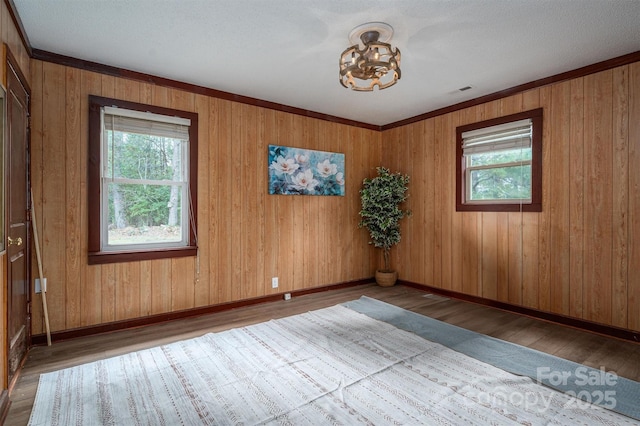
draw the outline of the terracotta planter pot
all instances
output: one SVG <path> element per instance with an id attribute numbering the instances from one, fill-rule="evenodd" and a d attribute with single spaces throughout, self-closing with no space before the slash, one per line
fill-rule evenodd
<path id="1" fill-rule="evenodd" d="M 397 280 L 397 271 L 385 272 L 378 269 L 375 274 L 376 283 L 380 286 L 387 287 L 393 286 Z"/>

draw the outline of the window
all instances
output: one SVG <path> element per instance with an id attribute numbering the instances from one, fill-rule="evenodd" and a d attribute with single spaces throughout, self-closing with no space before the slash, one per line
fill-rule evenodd
<path id="1" fill-rule="evenodd" d="M 89 97 L 89 161 L 88 165 L 89 263 L 94 264 L 196 255 L 196 224 L 197 132 L 198 114 L 93 96 Z"/>
<path id="2" fill-rule="evenodd" d="M 537 212 L 542 211 L 542 175 L 542 108 L 534 110 L 458 127 L 457 132 L 457 148 L 456 152 L 457 164 L 456 186 L 457 192 L 456 211 L 520 211 Z"/>

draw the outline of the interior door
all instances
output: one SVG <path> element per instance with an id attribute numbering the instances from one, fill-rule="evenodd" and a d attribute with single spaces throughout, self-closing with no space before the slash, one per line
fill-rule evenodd
<path id="1" fill-rule="evenodd" d="M 29 208 L 28 139 L 28 94 L 10 61 L 7 61 L 7 153 L 5 189 L 7 208 L 6 212 L 7 226 L 7 296 L 8 331 L 7 335 L 8 357 L 8 383 L 11 383 L 27 351 L 30 340 L 30 291 Z"/>

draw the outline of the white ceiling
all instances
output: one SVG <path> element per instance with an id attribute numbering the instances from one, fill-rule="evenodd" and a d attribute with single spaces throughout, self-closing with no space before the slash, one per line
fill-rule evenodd
<path id="1" fill-rule="evenodd" d="M 330 115 L 376 125 L 384 125 L 546 77 L 640 50 L 640 0 L 245 0 L 13 0 L 33 48 Z M 343 88 L 338 82 L 338 61 L 340 53 L 348 46 L 348 34 L 355 26 L 372 21 L 386 22 L 395 29 L 391 43 L 402 51 L 402 78 L 396 85 L 381 91 L 359 93 Z M 459 92 L 463 86 L 473 86 L 472 90 Z"/>

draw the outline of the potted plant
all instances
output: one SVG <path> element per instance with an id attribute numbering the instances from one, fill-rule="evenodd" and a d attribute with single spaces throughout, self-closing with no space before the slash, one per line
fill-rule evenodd
<path id="1" fill-rule="evenodd" d="M 376 271 L 376 281 L 380 286 L 393 286 L 397 279 L 397 271 L 390 268 L 390 248 L 399 243 L 401 239 L 400 221 L 403 217 L 411 215 L 411 211 L 402 209 L 401 204 L 409 197 L 407 193 L 409 180 L 409 176 L 398 173 L 391 173 L 387 168 L 377 167 L 378 176 L 364 179 L 360 192 L 362 207 L 359 213 L 361 220 L 358 225 L 360 228 L 364 227 L 368 229 L 371 239 L 370 244 L 383 250 L 384 268 Z"/>

